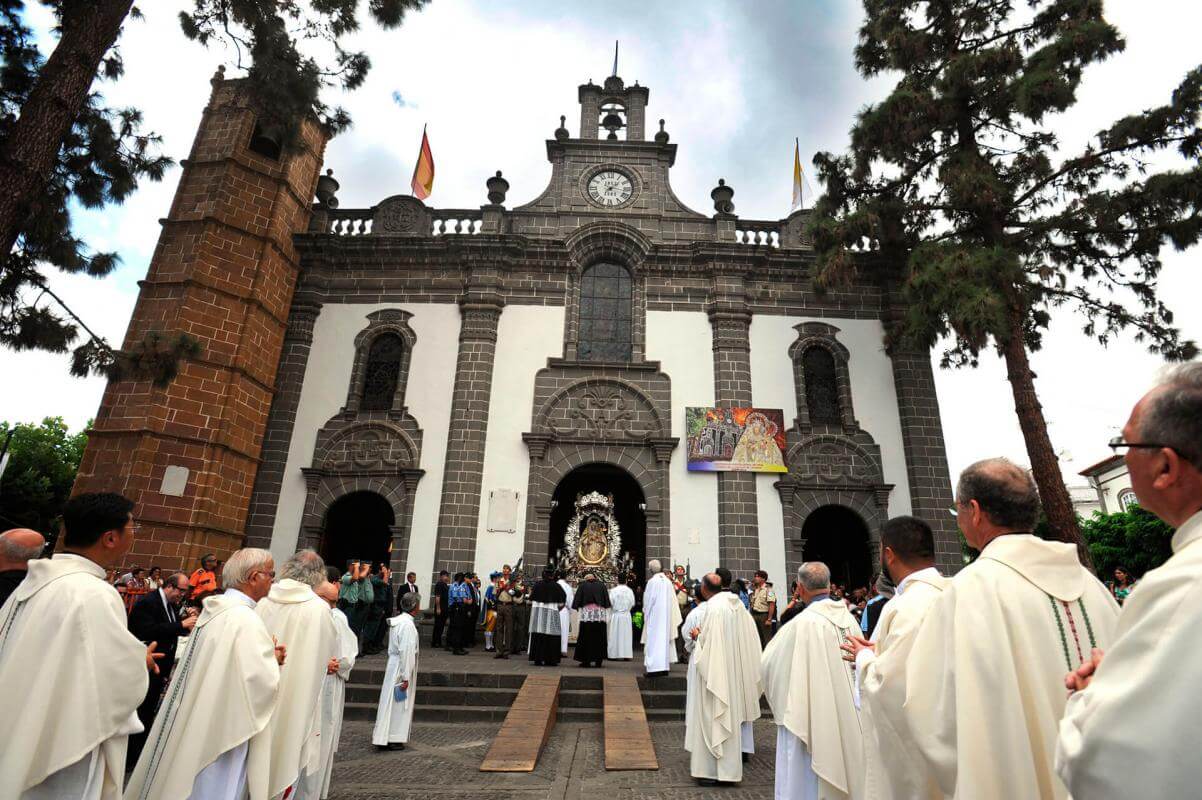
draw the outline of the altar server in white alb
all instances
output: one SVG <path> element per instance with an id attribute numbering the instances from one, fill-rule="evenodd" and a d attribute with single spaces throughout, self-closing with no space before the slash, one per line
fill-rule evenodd
<path id="1" fill-rule="evenodd" d="M 26 577 L 0 609 L 0 718 L 8 731 L 0 748 L 0 796 L 27 800 L 119 800 L 122 793 L 128 735 L 143 730 L 135 712 L 146 694 L 153 651 L 127 631 L 125 609 L 115 589 L 105 581 L 105 568 L 118 566 L 134 542 L 133 503 L 120 495 L 107 493 L 77 495 L 63 507 L 64 551 L 49 559 L 30 560 Z"/>
<path id="2" fill-rule="evenodd" d="M 609 592 L 611 605 L 608 629 L 608 659 L 613 660 L 630 660 L 633 656 L 633 632 L 631 612 L 635 604 L 635 595 L 627 584 L 628 577 L 624 574 L 619 574 L 617 578 L 618 583 Z"/>
<path id="3" fill-rule="evenodd" d="M 417 685 L 419 641 L 414 618 L 420 613 L 418 596 L 406 593 L 401 599 L 401 613 L 387 620 L 389 628 L 388 661 L 382 686 L 372 740 L 377 749 L 402 750 L 409 739 Z"/>
<path id="4" fill-rule="evenodd" d="M 858 800 L 863 796 L 864 764 L 861 724 L 854 700 L 854 667 L 843 660 L 841 646 L 861 630 L 841 600 L 830 600 L 830 569 L 821 562 L 805 562 L 798 570 L 800 594 L 807 607 L 772 637 L 762 655 L 762 683 L 777 726 L 775 793 L 777 800 Z"/>
<path id="5" fill-rule="evenodd" d="M 1146 573 L 1122 607 L 1113 644 L 1069 677 L 1068 687 L 1077 690 L 1069 702 L 1060 729 L 1057 768 L 1075 799 L 1140 797 L 1196 798 L 1202 790 L 1202 769 L 1197 754 L 1197 733 L 1202 715 L 1202 631 L 1199 615 L 1202 604 L 1202 362 L 1177 367 L 1136 405 L 1120 437 L 1127 444 L 1126 465 L 1141 507 L 1177 529 L 1171 540 L 1173 554 L 1165 564 Z"/>
<path id="6" fill-rule="evenodd" d="M 561 655 L 567 655 L 572 625 L 572 605 L 574 598 L 574 589 L 561 573 L 557 573 L 557 583 L 564 591 L 566 598 L 566 603 L 560 611 L 560 621 Z"/>
<path id="7" fill-rule="evenodd" d="M 344 613 L 336 607 L 339 594 L 339 583 L 329 580 L 314 591 L 331 606 L 330 612 L 337 634 L 337 653 L 330 661 L 323 681 L 320 711 L 320 763 L 317 772 L 306 775 L 301 797 L 325 799 L 329 793 L 334 757 L 339 745 L 345 702 L 345 689 L 356 660 L 358 645 L 357 639 Z M 336 571 L 332 578 L 340 578 Z M 332 570 L 327 568 L 327 578 Z"/>
<path id="8" fill-rule="evenodd" d="M 690 752 L 690 774 L 704 785 L 741 782 L 743 768 L 743 734 L 760 715 L 759 698 L 761 694 L 759 638 L 755 622 L 735 593 L 718 591 L 720 580 L 716 574 L 709 574 L 703 579 L 708 597 L 696 640 L 692 642 L 687 702 L 692 702 L 686 725 L 685 749 Z"/>
<path id="9" fill-rule="evenodd" d="M 1119 609 L 1109 591 L 1080 563 L 1075 545 L 1036 538 L 1032 533 L 1039 514 L 1039 497 L 1031 474 L 1002 458 L 974 463 L 961 474 L 956 491 L 957 520 L 968 544 L 981 554 L 953 578 L 926 615 L 907 662 L 904 720 L 909 735 L 945 795 L 976 800 L 1063 800 L 1068 793 L 1054 769 L 1056 734 L 1066 704 L 1065 674 L 1089 659 L 1091 648 L 1110 646 Z"/>
<path id="10" fill-rule="evenodd" d="M 682 620 L 675 596 L 675 589 L 670 576 L 663 571 L 660 560 L 651 560 L 648 564 L 648 577 L 643 596 L 644 623 L 641 641 L 644 645 L 644 660 L 646 674 L 650 676 L 666 675 L 669 671 L 671 664 L 678 662 L 675 641 L 678 636 Z"/>
<path id="11" fill-rule="evenodd" d="M 885 605 L 874 631 L 872 643 L 855 635 L 843 648 L 856 665 L 865 748 L 866 776 L 865 797 L 869 800 L 941 800 L 944 796 L 905 731 L 902 712 L 906 697 L 906 665 L 920 626 L 948 582 L 934 566 L 935 553 L 933 531 L 927 523 L 917 518 L 905 516 L 888 520 L 881 529 L 882 570 L 896 587 L 894 597 Z"/>
<path id="12" fill-rule="evenodd" d="M 295 800 L 304 777 L 320 769 L 320 700 L 322 686 L 330 661 L 337 654 L 337 635 L 328 604 L 314 593 L 314 589 L 327 582 L 325 563 L 313 550 L 303 550 L 294 555 L 281 569 L 278 582 L 272 586 L 269 595 L 258 603 L 256 611 L 276 641 L 287 648 L 287 660 L 282 670 L 276 708 L 267 727 L 250 741 L 250 779 L 251 792 L 263 791 L 267 798 L 278 798 L 291 789 L 289 800 Z"/>
<path id="13" fill-rule="evenodd" d="M 250 740 L 266 727 L 274 709 L 283 656 L 253 608 L 271 589 L 275 566 L 268 550 L 250 548 L 237 551 L 226 562 L 221 576 L 225 593 L 206 596 L 197 624 L 177 660 L 177 666 L 138 763 L 125 789 L 125 800 L 177 800 L 184 797 L 199 800 L 268 800 L 263 783 L 248 789 L 248 749 Z"/>
<path id="14" fill-rule="evenodd" d="M 684 640 L 684 648 L 687 659 L 686 688 L 686 732 L 689 728 L 691 717 L 699 701 L 699 696 L 696 690 L 699 686 L 696 670 L 696 648 L 709 598 L 723 591 L 719 577 L 716 573 L 709 576 L 711 580 L 707 581 L 705 577 L 697 583 L 696 590 L 697 605 L 688 614 L 681 629 Z M 753 722 L 744 722 L 741 728 L 741 739 L 744 764 L 748 761 L 748 757 L 755 753 Z"/>

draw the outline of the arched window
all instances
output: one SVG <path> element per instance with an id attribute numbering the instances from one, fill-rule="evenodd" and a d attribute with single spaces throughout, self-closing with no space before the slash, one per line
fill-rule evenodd
<path id="1" fill-rule="evenodd" d="M 578 357 L 582 360 L 605 361 L 630 361 L 632 357 L 632 280 L 629 272 L 621 265 L 601 263 L 588 268 L 582 275 L 579 311 Z"/>
<path id="2" fill-rule="evenodd" d="M 811 346 L 805 350 L 802 360 L 806 403 L 811 424 L 841 424 L 835 359 L 825 347 Z"/>
<path id="3" fill-rule="evenodd" d="M 367 411 L 384 411 L 391 410 L 397 389 L 404 346 L 403 341 L 399 335 L 392 333 L 385 333 L 375 338 L 370 347 L 365 370 L 360 409 Z"/>

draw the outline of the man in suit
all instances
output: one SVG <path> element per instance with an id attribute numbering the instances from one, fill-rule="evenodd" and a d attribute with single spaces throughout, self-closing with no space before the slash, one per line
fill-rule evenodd
<path id="1" fill-rule="evenodd" d="M 443 634 L 449 618 L 449 596 L 450 576 L 447 570 L 440 570 L 438 582 L 434 585 L 434 611 L 435 615 L 432 639 L 432 648 L 444 647 L 444 641 Z M 444 648 L 451 651 L 449 631 Z"/>
<path id="2" fill-rule="evenodd" d="M 173 667 L 179 637 L 189 635 L 196 623 L 197 616 L 183 613 L 180 606 L 187 598 L 191 590 L 188 576 L 180 571 L 166 579 L 158 590 L 148 593 L 136 602 L 130 613 L 128 624 L 130 632 L 144 643 L 157 642 L 157 651 L 165 656 L 158 662 L 159 674 L 151 672 L 147 694 L 137 713 L 144 727 L 144 732 L 130 736 L 126 764 L 131 771 L 136 764 L 154 719 L 160 699 Z"/>
<path id="3" fill-rule="evenodd" d="M 399 611 L 400 608 L 400 602 L 404 595 L 411 593 L 420 595 L 419 589 L 416 583 L 416 573 L 410 571 L 406 576 L 405 582 L 399 585 L 396 592 L 396 606 Z"/>

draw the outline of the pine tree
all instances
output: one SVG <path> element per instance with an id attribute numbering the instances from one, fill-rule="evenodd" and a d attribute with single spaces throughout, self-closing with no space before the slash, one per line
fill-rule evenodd
<path id="1" fill-rule="evenodd" d="M 1063 540 L 1077 543 L 1084 563 L 1089 561 L 1037 396 L 1028 354 L 1039 348 L 1053 309 L 1069 308 L 1083 316 L 1083 331 L 1103 344 L 1125 329 L 1167 359 L 1192 359 L 1198 348 L 1178 335 L 1171 313 L 1155 295 L 1163 249 L 1194 246 L 1202 232 L 1202 129 L 1202 67 L 1189 71 L 1166 104 L 1118 119 L 1075 154 L 1061 154 L 1055 115 L 1073 106 L 1085 68 L 1123 50 L 1125 41 L 1103 15 L 1101 0 L 864 0 L 865 17 L 854 56 L 862 76 L 898 75 L 890 95 L 860 113 L 852 129 L 850 153 L 814 158 L 827 187 L 812 216 L 820 286 L 850 280 L 859 270 L 872 272 L 890 289 L 899 310 L 889 325 L 888 344 L 930 348 L 948 336 L 943 366 L 975 365 L 980 351 L 992 345 L 1004 359 L 1027 452 L 1050 525 Z M 1169 168 L 1153 169 L 1153 163 L 1173 162 Z"/>
<path id="2" fill-rule="evenodd" d="M 141 179 L 160 180 L 173 161 L 158 153 L 159 137 L 142 130 L 142 115 L 136 108 L 108 108 L 94 85 L 120 79 L 123 68 L 118 42 L 124 23 L 142 16 L 131 0 L 40 0 L 56 14 L 58 41 L 49 57 L 44 57 L 24 19 L 25 0 L 0 0 L 0 346 L 66 352 L 84 330 L 87 339 L 73 350 L 72 373 L 82 376 L 96 370 L 114 378 L 133 373 L 163 382 L 173 378 L 179 358 L 197 353 L 196 341 L 184 336 L 169 340 L 154 332 L 129 352 L 118 352 L 93 332 L 48 286 L 51 269 L 103 278 L 119 264 L 116 254 L 92 252 L 72 231 L 71 204 L 93 209 L 126 200 Z M 323 104 L 320 92 L 331 85 L 353 90 L 362 84 L 371 65 L 366 53 L 344 50 L 340 42 L 359 27 L 361 0 L 192 0 L 191 11 L 179 14 L 183 36 L 205 45 L 225 43 L 245 73 L 247 92 L 260 111 L 260 131 L 287 146 L 306 115 L 316 115 L 333 135 L 351 123 L 346 111 Z M 407 11 L 421 8 L 429 0 L 367 0 L 368 14 L 384 28 L 398 27 Z"/>

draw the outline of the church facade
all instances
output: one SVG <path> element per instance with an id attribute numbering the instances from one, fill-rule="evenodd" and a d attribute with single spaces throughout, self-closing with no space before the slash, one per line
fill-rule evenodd
<path id="1" fill-rule="evenodd" d="M 576 136 L 562 123 L 545 145 L 552 172 L 549 186 L 529 204 L 506 207 L 508 183 L 499 173 L 487 181 L 487 203 L 476 209 L 437 209 L 409 196 L 389 196 L 370 209 L 339 209 L 332 177 L 306 174 L 318 198 L 281 248 L 295 263 L 295 279 L 274 352 L 269 410 L 259 419 L 254 478 L 243 499 L 235 501 L 223 542 L 269 547 L 279 562 L 298 547 L 313 546 L 334 564 L 351 557 L 391 561 L 394 571 L 433 575 L 440 569 L 488 571 L 506 563 L 545 564 L 561 545 L 578 496 L 592 491 L 611 498 L 624 549 L 640 564 L 650 557 L 690 565 L 694 576 L 722 562 L 744 577 L 763 567 L 780 590 L 802 559 L 827 560 L 839 580 L 860 584 L 876 569 L 878 525 L 890 516 L 913 513 L 934 524 L 940 565 L 952 571 L 961 562 L 929 352 L 885 352 L 885 324 L 899 309 L 894 288 L 865 279 L 850 287 L 816 292 L 804 210 L 777 221 L 748 221 L 735 214 L 732 189 L 719 180 L 707 214 L 692 209 L 673 193 L 669 177 L 678 152 L 663 126 L 647 126 L 648 88 L 613 77 L 578 87 L 580 115 Z M 783 410 L 785 473 L 693 472 L 687 469 L 685 407 L 752 407 Z M 194 528 L 183 531 L 181 557 L 214 540 Z M 106 407 L 128 403 L 110 386 Z M 151 475 L 146 492 L 167 485 Z"/>

